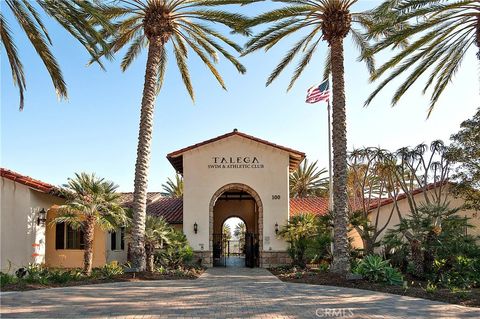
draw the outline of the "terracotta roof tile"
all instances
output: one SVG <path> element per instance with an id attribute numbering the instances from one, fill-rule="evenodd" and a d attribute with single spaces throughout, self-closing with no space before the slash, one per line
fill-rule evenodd
<path id="1" fill-rule="evenodd" d="M 57 188 L 53 185 L 32 178 L 15 172 L 4 168 L 0 168 L 0 176 L 9 179 L 13 181 L 27 186 L 38 191 L 45 193 L 52 193 L 56 192 Z"/>
<path id="2" fill-rule="evenodd" d="M 290 170 L 294 170 L 303 160 L 305 157 L 305 153 L 270 142 L 247 134 L 240 132 L 235 129 L 233 131 L 208 140 L 192 145 L 170 153 L 167 156 L 167 158 L 178 173 L 183 173 L 183 153 L 188 151 L 211 143 L 233 136 L 238 136 L 266 145 L 285 151 L 290 153 Z"/>
<path id="3" fill-rule="evenodd" d="M 325 215 L 328 211 L 328 197 L 310 197 L 306 198 L 290 198 L 290 216 L 292 216 L 303 213 L 312 213 L 316 215 Z"/>
<path id="4" fill-rule="evenodd" d="M 161 193 L 157 192 L 148 192 L 147 195 L 147 214 L 157 216 L 163 216 L 169 224 L 181 224 L 183 221 L 183 198 L 176 198 L 162 197 Z M 124 206 L 130 208 L 132 207 L 133 193 L 122 193 L 121 199 Z"/>

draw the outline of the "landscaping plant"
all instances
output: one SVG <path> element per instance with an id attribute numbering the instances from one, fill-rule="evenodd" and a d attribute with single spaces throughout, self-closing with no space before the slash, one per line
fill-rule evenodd
<path id="1" fill-rule="evenodd" d="M 367 255 L 360 261 L 357 267 L 354 271 L 362 276 L 366 279 L 373 282 L 384 282 L 390 285 L 403 285 L 403 277 L 400 272 L 393 268 L 390 264 L 388 260 L 383 260 L 381 256 L 377 255 Z"/>
<path id="2" fill-rule="evenodd" d="M 98 177 L 94 174 L 80 173 L 76 173 L 74 178 L 69 178 L 62 191 L 66 199 L 66 203 L 59 207 L 57 216 L 51 223 L 64 223 L 68 224 L 74 229 L 81 229 L 84 234 L 84 271 L 87 276 L 91 274 L 92 268 L 94 235 L 95 225 L 106 231 L 110 231 L 125 225 L 127 218 L 120 201 L 120 194 L 116 192 L 118 186 L 111 182 Z"/>

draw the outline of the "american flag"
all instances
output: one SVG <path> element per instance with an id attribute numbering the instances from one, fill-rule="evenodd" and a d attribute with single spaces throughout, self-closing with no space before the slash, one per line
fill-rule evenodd
<path id="1" fill-rule="evenodd" d="M 326 101 L 328 102 L 330 94 L 329 93 L 329 81 L 330 80 L 326 79 L 320 85 L 309 88 L 307 92 L 306 103 L 310 103 L 311 104 L 316 103 L 322 101 Z"/>

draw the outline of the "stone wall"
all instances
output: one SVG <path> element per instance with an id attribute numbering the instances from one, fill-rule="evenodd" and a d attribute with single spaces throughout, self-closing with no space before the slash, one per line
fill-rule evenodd
<path id="1" fill-rule="evenodd" d="M 212 251 L 195 251 L 194 250 L 193 255 L 194 253 L 193 262 L 197 263 L 201 258 L 201 265 L 207 267 L 211 267 L 213 266 L 212 255 Z"/>
<path id="2" fill-rule="evenodd" d="M 291 264 L 292 261 L 287 252 L 283 251 L 265 251 L 260 253 L 260 267 L 263 268 L 269 268 L 274 267 Z"/>

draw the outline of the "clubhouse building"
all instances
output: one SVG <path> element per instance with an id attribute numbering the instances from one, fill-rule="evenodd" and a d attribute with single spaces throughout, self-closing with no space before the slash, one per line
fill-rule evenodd
<path id="1" fill-rule="evenodd" d="M 328 198 L 289 198 L 289 175 L 305 159 L 305 153 L 272 143 L 234 130 L 218 137 L 169 153 L 167 158 L 175 170 L 184 177 L 184 198 L 167 198 L 158 193 L 148 193 L 147 214 L 162 216 L 174 227 L 183 231 L 195 253 L 196 259 L 206 266 L 225 266 L 225 249 L 222 237 L 222 226 L 228 218 L 239 217 L 245 224 L 245 265 L 252 267 L 267 267 L 290 263 L 287 252 L 288 244 L 277 235 L 278 230 L 287 223 L 290 216 L 304 212 L 323 214 L 328 210 Z M 75 230 L 64 224 L 55 224 L 51 222 L 55 217 L 57 206 L 63 204 L 63 198 L 59 195 L 57 187 L 2 168 L 1 178 L 1 271 L 11 271 L 31 263 L 43 263 L 52 267 L 81 267 L 83 262 L 83 238 L 80 230 Z M 128 253 L 128 243 L 125 243 L 123 228 L 111 233 L 95 228 L 93 267 L 98 267 L 112 261 L 126 262 Z M 372 208 L 372 216 L 383 216 L 382 211 L 391 209 L 392 203 L 385 202 Z M 130 207 L 133 197 L 132 193 L 123 193 L 123 204 Z M 354 235 L 354 246 L 361 247 L 361 240 Z M 391 228 L 399 223 L 394 217 L 390 222 Z M 477 233 L 480 225 L 476 225 Z"/>

